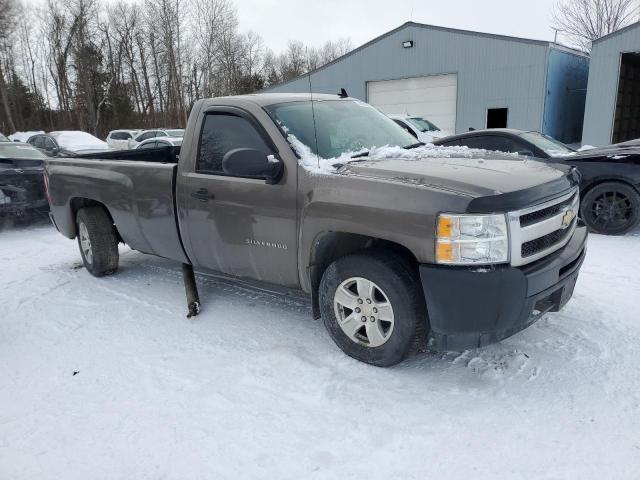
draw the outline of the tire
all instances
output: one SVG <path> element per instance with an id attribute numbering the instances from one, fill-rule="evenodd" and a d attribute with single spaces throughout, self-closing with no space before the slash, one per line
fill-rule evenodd
<path id="1" fill-rule="evenodd" d="M 581 202 L 580 213 L 581 217 L 592 232 L 610 235 L 621 235 L 633 229 L 638 223 L 640 219 L 640 195 L 629 185 L 618 182 L 606 182 L 597 185 L 586 192 Z"/>
<path id="2" fill-rule="evenodd" d="M 343 352 L 355 359 L 375 366 L 386 367 L 397 364 L 426 346 L 426 336 L 428 325 L 425 302 L 417 269 L 397 254 L 384 252 L 365 252 L 350 255 L 337 260 L 327 267 L 320 282 L 319 295 L 321 314 L 325 327 L 334 341 Z M 363 280 L 373 284 L 373 290 L 367 290 L 367 285 Z"/>
<path id="3" fill-rule="evenodd" d="M 119 261 L 118 242 L 117 236 L 111 219 L 103 207 L 87 207 L 78 210 L 76 217 L 78 243 L 85 269 L 94 276 L 99 277 L 112 274 L 117 270 Z"/>

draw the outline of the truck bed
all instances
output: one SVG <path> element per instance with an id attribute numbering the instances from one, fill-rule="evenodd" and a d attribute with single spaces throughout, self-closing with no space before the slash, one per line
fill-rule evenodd
<path id="1" fill-rule="evenodd" d="M 177 155 L 169 148 L 140 151 L 126 151 L 103 153 L 100 159 L 95 155 L 71 158 L 52 158 L 45 161 L 45 172 L 48 182 L 51 208 L 57 229 L 68 238 L 76 238 L 75 214 L 80 207 L 97 203 L 104 206 L 111 216 L 123 241 L 135 250 L 174 259 L 182 262 L 187 261 L 182 246 L 177 227 L 174 192 L 177 167 Z"/>

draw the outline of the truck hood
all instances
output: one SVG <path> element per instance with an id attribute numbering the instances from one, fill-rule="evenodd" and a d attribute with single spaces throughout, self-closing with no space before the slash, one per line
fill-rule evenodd
<path id="1" fill-rule="evenodd" d="M 484 157 L 454 158 L 437 158 L 409 159 L 397 158 L 349 162 L 339 172 L 343 174 L 430 187 L 457 192 L 474 198 L 499 195 L 528 189 L 560 179 L 567 174 L 568 169 L 559 169 L 534 160 L 520 160 L 509 155 L 501 156 L 492 154 L 491 158 Z"/>

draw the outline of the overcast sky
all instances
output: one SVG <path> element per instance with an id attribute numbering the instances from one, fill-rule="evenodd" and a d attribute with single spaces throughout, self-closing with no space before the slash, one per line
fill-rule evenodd
<path id="1" fill-rule="evenodd" d="M 241 31 L 253 30 L 262 36 L 266 45 L 278 52 L 283 50 L 290 39 L 299 39 L 309 45 L 319 45 L 328 40 L 343 37 L 351 37 L 354 48 L 410 20 L 434 25 L 544 40 L 553 40 L 553 32 L 550 27 L 552 22 L 552 10 L 557 0 L 342 0 L 236 0 Z"/>

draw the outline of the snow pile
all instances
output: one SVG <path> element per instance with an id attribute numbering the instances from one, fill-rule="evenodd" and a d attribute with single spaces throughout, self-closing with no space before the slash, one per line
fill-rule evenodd
<path id="1" fill-rule="evenodd" d="M 19 131 L 12 134 L 8 137 L 11 141 L 24 142 L 25 142 L 32 136 L 46 133 L 43 131 L 29 131 L 23 132 Z"/>
<path id="2" fill-rule="evenodd" d="M 51 134 L 57 141 L 61 148 L 74 152 L 77 152 L 85 150 L 106 150 L 110 149 L 109 145 L 105 142 L 88 133 L 80 131 L 62 131 L 58 132 L 52 132 Z"/>
<path id="3" fill-rule="evenodd" d="M 589 144 L 581 146 L 578 150 L 578 152 L 581 152 L 591 150 L 597 148 Z"/>
<path id="4" fill-rule="evenodd" d="M 0 478 L 16 480 L 153 479 L 408 479 L 486 480 L 509 479 L 637 479 L 640 469 L 640 324 L 637 311 L 640 286 L 640 232 L 622 237 L 590 236 L 587 256 L 572 299 L 561 312 L 549 314 L 524 331 L 496 345 L 459 352 L 423 354 L 389 370 L 372 367 L 348 358 L 333 344 L 321 321 L 312 321 L 309 301 L 299 295 L 284 295 L 212 275 L 197 274 L 203 312 L 188 321 L 180 264 L 121 248 L 120 270 L 113 277 L 93 278 L 82 267 L 77 244 L 48 227 L 0 232 L 0 306 Z"/>
<path id="5" fill-rule="evenodd" d="M 345 164 L 356 161 L 376 161 L 394 159 L 417 161 L 433 158 L 477 158 L 478 154 L 490 153 L 486 150 L 474 149 L 464 146 L 437 146 L 430 144 L 415 148 L 407 149 L 397 146 L 389 146 L 377 147 L 344 153 L 338 157 L 326 159 L 317 155 L 306 145 L 293 135 L 289 133 L 288 140 L 299 157 L 299 164 L 309 172 L 315 174 L 329 174 L 334 173 Z M 369 152 L 368 155 L 354 158 L 352 157 Z M 515 153 L 510 155 L 518 157 Z"/>

